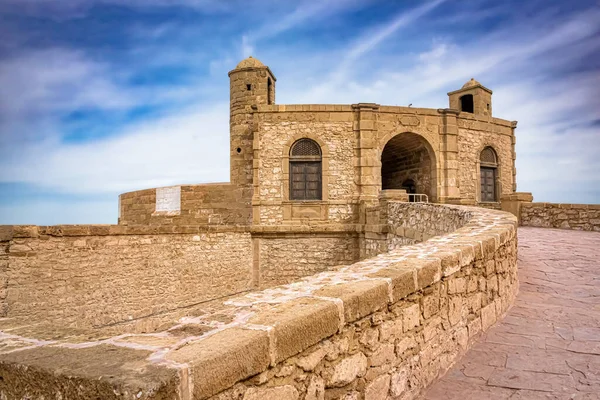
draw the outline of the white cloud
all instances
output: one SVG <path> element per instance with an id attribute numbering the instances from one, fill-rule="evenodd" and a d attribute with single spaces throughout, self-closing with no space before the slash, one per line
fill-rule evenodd
<path id="1" fill-rule="evenodd" d="M 446 92 L 458 88 L 472 76 L 494 90 L 494 115 L 519 121 L 517 132 L 518 190 L 533 192 L 537 201 L 600 202 L 600 169 L 598 127 L 590 127 L 590 122 L 600 119 L 600 75 L 595 71 L 574 73 L 568 70 L 573 63 L 584 64 L 583 60 L 600 50 L 598 39 L 600 13 L 593 10 L 563 17 L 557 24 L 541 17 L 530 19 L 526 25 L 520 20 L 472 41 L 457 43 L 450 38 L 437 34 L 430 48 L 411 54 L 389 54 L 385 49 L 387 41 L 397 38 L 402 30 L 418 24 L 419 18 L 438 5 L 439 0 L 392 17 L 388 24 L 363 32 L 345 48 L 330 49 L 316 48 L 306 55 L 293 48 L 269 48 L 267 37 L 257 31 L 249 32 L 242 51 L 247 53 L 255 50 L 256 38 L 261 38 L 262 61 L 271 66 L 278 78 L 278 99 L 280 103 L 352 103 L 362 101 L 436 108 L 448 106 Z M 201 81 L 191 87 L 135 90 L 121 83 L 106 65 L 91 61 L 81 53 L 62 50 L 49 50 L 49 56 L 30 54 L 0 65 L 0 108 L 0 112 L 12 115 L 11 120 L 4 119 L 0 141 L 0 182 L 21 182 L 56 191 L 89 195 L 120 192 L 156 186 L 228 180 L 228 103 L 209 104 L 198 100 L 197 93 L 203 89 Z M 190 106 L 167 115 L 121 129 L 109 138 L 80 144 L 62 143 L 59 123 L 47 113 L 84 106 L 119 109 L 151 101 L 186 101 Z M 212 73 L 225 74 L 240 60 L 233 58 L 238 47 L 210 64 Z M 7 137 L 16 140 L 31 131 L 39 131 L 38 140 L 27 140 L 23 145 L 8 147 Z M 25 206 L 0 209 L 0 220 L 13 221 L 8 215 L 25 215 Z M 280 29 L 289 29 L 311 17 L 305 14 L 289 19 Z M 38 120 L 16 118 L 37 109 Z M 116 197 L 110 213 L 116 217 Z M 211 87 L 227 93 L 227 86 Z M 77 222 L 66 217 L 69 213 L 62 210 L 66 222 Z"/>
<path id="2" fill-rule="evenodd" d="M 0 180 L 6 182 L 19 182 L 68 193 L 111 193 L 181 183 L 193 183 L 229 180 L 228 118 L 228 104 L 217 104 L 210 108 L 203 108 L 199 105 L 166 118 L 132 125 L 113 137 L 99 141 L 71 144 L 55 141 L 31 144 L 22 148 L 18 160 L 0 161 Z"/>

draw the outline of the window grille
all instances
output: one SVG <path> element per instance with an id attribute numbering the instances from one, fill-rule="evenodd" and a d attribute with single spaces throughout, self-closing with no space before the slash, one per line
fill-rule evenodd
<path id="1" fill-rule="evenodd" d="M 290 153 L 290 166 L 289 170 L 290 174 L 290 200 L 321 200 L 322 196 L 322 163 L 321 150 L 318 144 L 310 139 L 301 139 L 293 144 Z"/>
<path id="2" fill-rule="evenodd" d="M 480 162 L 486 164 L 495 165 L 497 164 L 497 160 L 496 155 L 494 151 L 491 147 L 487 147 L 481 152 L 480 157 Z"/>

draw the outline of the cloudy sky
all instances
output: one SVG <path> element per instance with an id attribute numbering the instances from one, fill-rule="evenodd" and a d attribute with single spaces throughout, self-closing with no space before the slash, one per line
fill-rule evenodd
<path id="1" fill-rule="evenodd" d="M 118 193 L 169 184 L 228 181 L 228 71 L 249 54 L 262 60 L 277 75 L 277 103 L 347 103 L 366 102 L 436 108 L 447 107 L 447 92 L 458 88 L 472 76 L 493 90 L 494 115 L 519 122 L 517 133 L 518 191 L 532 191 L 536 201 L 600 203 L 600 3 L 596 1 L 512 0 L 508 1 L 324 0 L 285 1 L 269 0 L 0 0 L 0 224 L 116 223 Z"/>

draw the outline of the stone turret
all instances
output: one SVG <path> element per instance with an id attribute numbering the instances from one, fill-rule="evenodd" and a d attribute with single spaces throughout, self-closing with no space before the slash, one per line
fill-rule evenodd
<path id="1" fill-rule="evenodd" d="M 253 149 L 252 114 L 258 105 L 274 104 L 275 94 L 275 78 L 270 69 L 257 59 L 250 56 L 242 61 L 228 74 L 230 78 L 230 182 L 243 187 L 251 188 L 253 169 Z"/>
<path id="2" fill-rule="evenodd" d="M 461 89 L 447 93 L 449 97 L 450 108 L 458 110 L 462 112 L 469 112 L 477 115 L 488 116 L 492 117 L 492 103 L 491 101 L 492 91 L 484 86 L 473 78 L 463 85 Z"/>

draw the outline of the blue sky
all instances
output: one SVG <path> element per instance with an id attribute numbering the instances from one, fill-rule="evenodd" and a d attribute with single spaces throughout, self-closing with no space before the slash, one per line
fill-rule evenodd
<path id="1" fill-rule="evenodd" d="M 517 190 L 533 192 L 536 201 L 600 203 L 600 3 L 596 1 L 508 1 L 468 0 L 399 1 L 381 0 L 257 1 L 153 0 L 1 0 L 0 9 L 0 224 L 116 223 L 119 192 L 173 184 L 228 181 L 229 177 L 228 142 L 228 71 L 249 54 L 262 60 L 277 75 L 277 103 L 347 103 L 366 102 L 436 108 L 448 106 L 447 92 L 458 88 L 472 76 L 493 90 L 494 116 L 517 121 Z"/>

